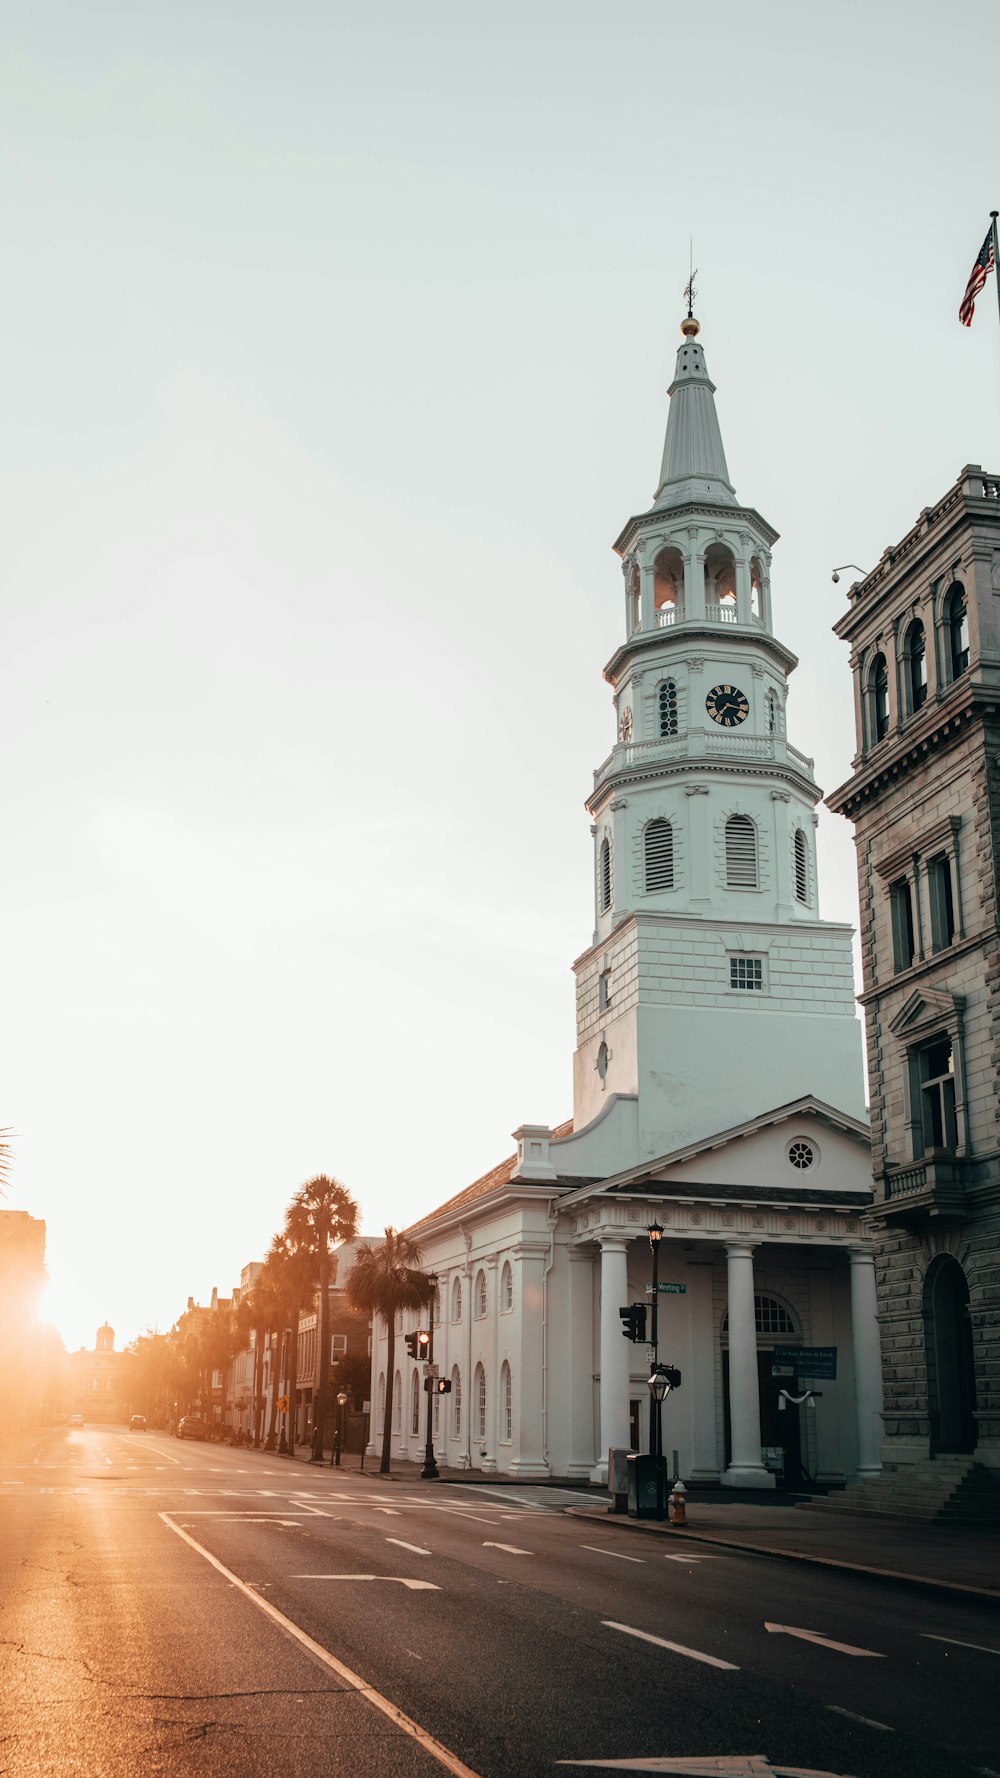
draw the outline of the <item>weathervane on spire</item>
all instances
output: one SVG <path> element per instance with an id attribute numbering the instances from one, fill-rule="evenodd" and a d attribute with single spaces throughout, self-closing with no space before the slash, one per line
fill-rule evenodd
<path id="1" fill-rule="evenodd" d="M 700 330 L 698 322 L 693 318 L 693 304 L 697 291 L 694 281 L 698 269 L 693 267 L 693 238 L 692 238 L 689 261 L 690 273 L 689 279 L 683 291 L 683 297 L 687 304 L 687 315 L 681 326 L 681 330 L 685 337 L 694 338 Z"/>

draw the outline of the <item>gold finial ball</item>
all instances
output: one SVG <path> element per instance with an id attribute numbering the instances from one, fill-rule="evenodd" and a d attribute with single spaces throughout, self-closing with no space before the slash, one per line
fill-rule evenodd
<path id="1" fill-rule="evenodd" d="M 682 335 L 686 338 L 693 339 L 700 333 L 700 323 L 692 316 L 687 316 L 682 322 L 680 328 Z"/>

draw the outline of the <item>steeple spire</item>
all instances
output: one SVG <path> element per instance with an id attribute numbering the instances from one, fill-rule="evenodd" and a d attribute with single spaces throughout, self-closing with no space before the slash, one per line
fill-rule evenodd
<path id="1" fill-rule="evenodd" d="M 685 341 L 678 350 L 674 379 L 669 389 L 670 403 L 659 485 L 653 500 L 657 508 L 674 507 L 697 499 L 736 505 L 735 490 L 730 482 L 714 400 L 715 386 L 708 377 L 703 348 L 696 343 L 701 324 L 689 313 L 680 326 Z"/>

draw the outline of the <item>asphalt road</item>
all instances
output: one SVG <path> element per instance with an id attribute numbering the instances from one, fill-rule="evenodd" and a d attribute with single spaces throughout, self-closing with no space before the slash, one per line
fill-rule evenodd
<path id="1" fill-rule="evenodd" d="M 225 1448 L 92 1427 L 36 1433 L 0 1451 L 0 1773 L 15 1778 L 146 1778 L 146 1774 L 358 1778 L 504 1778 L 618 1768 L 695 1774 L 818 1773 L 859 1778 L 1000 1778 L 1000 1628 L 995 1607 L 700 1545 L 665 1549 L 663 1536 L 565 1513 L 572 1494 L 540 1488 L 398 1482 Z"/>

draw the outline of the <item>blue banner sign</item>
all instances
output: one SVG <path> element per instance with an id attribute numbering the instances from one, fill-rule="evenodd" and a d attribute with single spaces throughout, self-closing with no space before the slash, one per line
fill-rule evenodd
<path id="1" fill-rule="evenodd" d="M 772 1352 L 773 1365 L 782 1367 L 781 1374 L 791 1374 L 815 1380 L 820 1379 L 836 1380 L 837 1370 L 837 1347 L 775 1345 Z"/>

